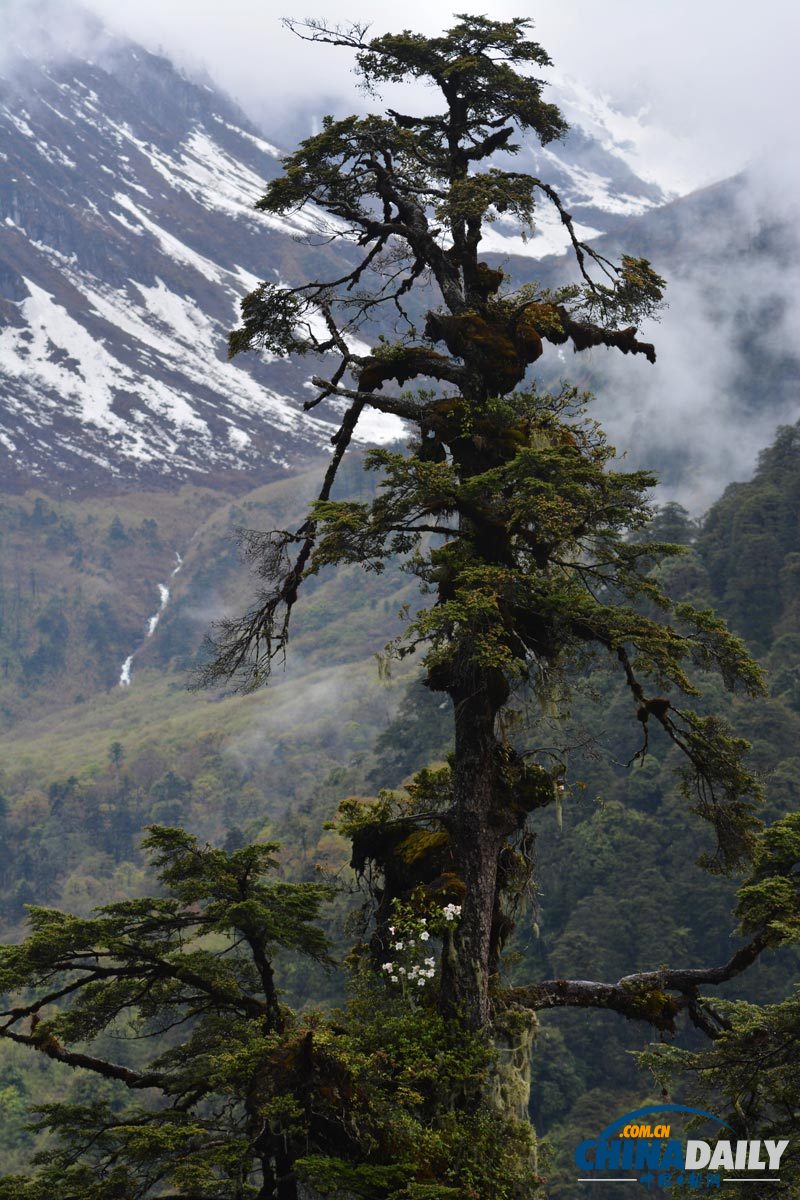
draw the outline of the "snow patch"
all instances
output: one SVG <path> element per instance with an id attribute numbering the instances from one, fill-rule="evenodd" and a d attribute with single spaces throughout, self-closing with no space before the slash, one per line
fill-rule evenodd
<path id="1" fill-rule="evenodd" d="M 125 194 L 117 192 L 113 197 L 114 201 L 134 217 L 145 230 L 155 237 L 164 253 L 181 265 L 190 267 L 206 278 L 218 283 L 222 282 L 221 270 L 210 260 L 192 249 L 161 227 L 149 217 Z"/>
<path id="2" fill-rule="evenodd" d="M 574 163 L 568 163 L 546 147 L 540 152 L 546 159 L 568 174 L 577 193 L 574 197 L 568 194 L 564 198 L 568 206 L 572 204 L 595 207 L 614 215 L 638 215 L 660 205 L 658 201 L 640 195 L 636 196 L 614 190 L 613 180 L 581 167 Z"/>
<path id="3" fill-rule="evenodd" d="M 25 137 L 36 142 L 38 141 L 36 134 L 29 124 L 19 115 L 13 111 L 7 106 L 3 106 L 0 112 L 4 113 L 13 126 Z"/>
<path id="4" fill-rule="evenodd" d="M 208 426 L 195 415 L 190 397 L 149 376 L 136 373 L 120 361 L 48 293 L 23 276 L 30 297 L 19 304 L 27 328 L 8 327 L 0 333 L 0 357 L 4 371 L 21 385 L 18 400 L 38 382 L 46 390 L 37 403 L 43 416 L 48 406 L 55 412 L 67 412 L 84 423 L 110 434 L 122 455 L 142 461 L 157 461 L 179 451 L 175 441 L 160 424 L 154 428 L 152 420 L 144 422 L 142 412 L 132 411 L 130 420 L 123 419 L 112 407 L 120 394 L 128 393 L 138 398 L 153 413 L 179 427 L 190 428 L 208 437 Z"/>
<path id="5" fill-rule="evenodd" d="M 484 224 L 481 245 L 482 252 L 538 258 L 562 254 L 570 245 L 569 236 L 557 212 L 549 203 L 545 202 L 537 209 L 534 232 L 525 236 L 517 222 L 504 218 Z M 583 241 L 600 235 L 601 231 L 575 222 L 576 235 Z"/>
<path id="6" fill-rule="evenodd" d="M 212 114 L 214 120 L 240 137 L 248 141 L 264 153 L 274 158 L 281 158 L 281 151 L 273 145 L 262 138 L 256 136 L 225 120 L 217 113 Z"/>

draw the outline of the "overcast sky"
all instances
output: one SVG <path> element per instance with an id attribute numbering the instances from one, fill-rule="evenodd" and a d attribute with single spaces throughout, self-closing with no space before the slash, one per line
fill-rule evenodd
<path id="1" fill-rule="evenodd" d="M 797 60 L 800 41 L 800 5 L 794 0 L 762 0 L 757 5 L 738 0 L 585 0 L 448 0 L 407 0 L 396 6 L 358 0 L 311 0 L 299 10 L 293 0 L 85 0 L 109 22 L 155 49 L 159 46 L 190 67 L 202 66 L 264 124 L 299 132 L 291 117 L 300 113 L 301 124 L 323 109 L 339 110 L 366 103 L 356 91 L 348 51 L 304 44 L 281 27 L 280 16 L 293 13 L 336 20 L 363 19 L 372 21 L 375 33 L 404 26 L 431 33 L 447 25 L 454 9 L 503 17 L 522 14 L 535 18 L 537 36 L 551 54 L 557 70 L 591 88 L 629 115 L 640 114 L 643 129 L 631 128 L 654 175 L 680 191 L 725 176 L 763 155 L 775 161 L 794 153 L 800 86 Z"/>

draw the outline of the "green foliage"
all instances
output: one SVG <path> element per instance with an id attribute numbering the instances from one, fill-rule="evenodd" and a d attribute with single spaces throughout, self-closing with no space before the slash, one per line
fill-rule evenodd
<path id="1" fill-rule="evenodd" d="M 403 555 L 426 591 L 437 593 L 437 603 L 419 610 L 392 649 L 400 658 L 421 646 L 429 685 L 442 690 L 466 687 L 469 670 L 502 679 L 506 689 L 535 677 L 538 691 L 565 700 L 564 667 L 601 652 L 620 659 L 645 727 L 649 714 L 639 675 L 689 695 L 701 694 L 683 664 L 719 671 L 727 688 L 762 695 L 764 678 L 743 644 L 712 611 L 684 602 L 672 604 L 652 571 L 653 562 L 680 555 L 682 547 L 629 539 L 630 532 L 643 530 L 652 514 L 645 497 L 653 478 L 643 472 L 624 474 L 607 469 L 614 452 L 583 412 L 587 397 L 565 388 L 557 397 L 522 392 L 474 409 L 461 405 L 459 435 L 492 447 L 485 469 L 425 457 L 424 439 L 410 456 L 381 449 L 368 453 L 366 467 L 380 472 L 380 485 L 372 502 L 323 501 L 313 507 L 317 539 L 308 570 L 311 574 L 329 565 L 354 562 L 379 573 L 393 556 Z M 732 735 L 720 717 L 699 714 L 672 700 L 661 721 L 687 759 L 686 792 L 693 810 L 715 826 L 718 853 L 705 859 L 710 868 L 728 870 L 746 861 L 752 849 L 760 787 L 744 762 L 749 743 Z M 674 625 L 663 619 L 672 610 Z"/>
<path id="2" fill-rule="evenodd" d="M 21 997 L 5 1014 L 1 1035 L 67 1065 L 86 1068 L 139 1094 L 154 1090 L 161 1103 L 125 1105 L 116 1092 L 112 1101 L 48 1106 L 40 1122 L 54 1134 L 57 1143 L 38 1159 L 41 1169 L 32 1183 L 13 1181 L 5 1186 L 23 1188 L 17 1195 L 71 1197 L 80 1186 L 92 1197 L 145 1196 L 169 1182 L 179 1193 L 237 1197 L 260 1161 L 278 1153 L 265 1133 L 258 1134 L 268 1110 L 279 1129 L 288 1127 L 285 1104 L 279 1121 L 276 1103 L 292 1072 L 293 1018 L 280 1002 L 271 961 L 278 950 L 293 951 L 327 964 L 327 940 L 318 925 L 321 904 L 332 895 L 327 885 L 274 882 L 276 843 L 252 844 L 227 853 L 201 844 L 182 830 L 153 827 L 145 843 L 167 895 L 106 905 L 88 919 L 39 908 L 30 910 L 31 934 L 21 945 L 0 948 L 0 990 Z M 107 1034 L 150 1041 L 155 1057 L 136 1068 L 73 1047 L 89 1047 Z M 169 1030 L 181 1028 L 185 1036 L 170 1045 Z"/>
<path id="3" fill-rule="evenodd" d="M 233 357 L 242 350 L 258 348 L 268 353 L 283 356 L 292 353 L 303 353 L 312 346 L 297 333 L 297 324 L 304 310 L 301 301 L 288 289 L 268 283 L 263 283 L 241 301 L 242 327 L 231 333 L 229 341 L 229 357 Z"/>
<path id="4" fill-rule="evenodd" d="M 94 1072 L 112 1088 L 109 1097 L 43 1106 L 37 1126 L 51 1132 L 51 1145 L 35 1159 L 36 1171 L 30 1178 L 10 1177 L 0 1182 L 0 1195 L 71 1200 L 79 1194 L 98 1200 L 155 1196 L 169 1186 L 179 1195 L 238 1199 L 272 1186 L 275 1175 L 294 1170 L 328 1189 L 345 1185 L 357 1195 L 407 1197 L 459 1189 L 464 1196 L 528 1196 L 532 1139 L 529 1127 L 474 1105 L 463 1111 L 467 1095 L 477 1098 L 494 1054 L 485 1036 L 465 1033 L 420 998 L 411 1004 L 362 966 L 356 967 L 351 1001 L 328 1021 L 312 1013 L 296 1016 L 279 1002 L 272 964 L 277 949 L 328 962 L 327 942 L 316 923 L 331 889 L 318 884 L 285 884 L 274 880 L 276 844 L 250 844 L 229 853 L 202 845 L 180 829 L 152 828 L 145 842 L 166 894 L 107 905 L 87 919 L 44 909 L 30 910 L 31 934 L 22 944 L 0 948 L 0 991 L 19 997 L 4 1013 L 0 1036 L 35 1049 L 59 1063 Z M 96 1055 L 110 1033 L 124 1046 L 148 1042 L 155 1055 L 127 1054 L 131 1065 Z M 124 1101 L 124 1088 L 141 1102 Z"/>
<path id="5" fill-rule="evenodd" d="M 127 544 L 130 540 L 130 536 L 119 516 L 115 516 L 112 520 L 108 530 L 107 539 L 108 543 L 114 547 L 118 548 Z"/>
<path id="6" fill-rule="evenodd" d="M 797 872 L 800 861 L 800 813 L 792 812 L 783 817 L 764 831 L 759 841 L 750 878 L 739 891 L 738 915 L 743 933 L 750 934 L 756 932 L 772 944 L 800 940 L 800 898 Z"/>
<path id="7" fill-rule="evenodd" d="M 715 1113 L 728 1123 L 735 1139 L 760 1139 L 789 1140 L 781 1162 L 780 1180 L 761 1180 L 758 1194 L 768 1200 L 787 1194 L 786 1187 L 794 1188 L 800 1175 L 800 1146 L 798 1142 L 798 1115 L 800 1111 L 800 1091 L 796 1066 L 800 1052 L 800 995 L 796 990 L 778 1004 L 762 1005 L 725 1001 L 714 1006 L 721 1029 L 711 1048 L 694 1051 L 665 1046 L 655 1047 L 639 1056 L 641 1066 L 649 1069 L 663 1087 L 671 1087 L 676 1079 L 689 1081 L 687 1093 L 689 1101 Z"/>
<path id="8" fill-rule="evenodd" d="M 761 453 L 753 481 L 731 485 L 709 512 L 697 545 L 708 571 L 715 599 L 734 627 L 761 651 L 777 635 L 785 634 L 798 623 L 796 557 L 800 550 L 796 514 L 800 500 L 798 464 L 800 460 L 800 425 L 782 427 L 773 445 Z"/>
<path id="9" fill-rule="evenodd" d="M 351 48 L 366 91 L 374 95 L 383 83 L 420 80 L 441 92 L 445 110 L 418 117 L 396 112 L 323 119 L 321 130 L 283 160 L 283 174 L 270 182 L 258 209 L 284 215 L 314 202 L 333 238 L 353 233 L 366 252 L 348 275 L 334 281 L 313 281 L 293 287 L 265 283 L 243 300 L 241 325 L 230 337 L 230 354 L 260 348 L 276 354 L 336 351 L 345 356 L 335 383 L 355 356 L 347 351 L 344 335 L 372 317 L 380 304 L 400 301 L 429 270 L 459 329 L 449 320 L 450 338 L 436 314 L 430 314 L 425 334 L 459 356 L 457 342 L 466 340 L 472 353 L 483 338 L 485 372 L 490 368 L 492 347 L 508 357 L 507 392 L 541 351 L 541 336 L 562 342 L 571 336 L 579 349 L 603 341 L 654 357 L 652 347 L 638 347 L 634 328 L 615 328 L 651 316 L 661 303 L 664 283 L 645 260 L 627 255 L 618 267 L 578 241 L 570 216 L 552 187 L 532 175 L 501 168 L 491 160 L 498 150 L 513 156 L 521 147 L 513 138 L 533 134 L 543 146 L 567 133 L 567 124 L 556 106 L 542 99 L 543 84 L 529 68 L 551 62 L 543 48 L 530 38 L 531 21 L 519 18 L 505 22 L 464 15 L 438 39 L 407 32 L 365 40 L 365 28 L 330 28 L 318 21 L 288 23 L 309 39 Z M 487 299 L 499 291 L 502 275 L 476 260 L 482 226 L 500 214 L 515 216 L 525 232 L 533 230 L 538 203 L 554 205 L 571 236 L 581 271 L 581 285 L 560 290 L 557 317 L 524 304 L 491 311 Z M 422 374 L 452 380 L 454 372 L 443 354 L 411 343 L 416 331 L 409 319 L 407 337 L 375 350 L 359 367 L 362 388 L 395 376 L 401 383 Z M 440 229 L 449 230 L 454 243 L 450 262 L 439 243 Z M 401 244 L 407 245 L 407 274 L 394 270 Z M 536 321 L 515 348 L 516 327 Z M 314 332 L 314 318 L 322 316 L 326 333 Z M 598 318 L 604 329 L 585 323 Z M 586 268 L 598 267 L 598 278 Z"/>
<path id="10" fill-rule="evenodd" d="M 547 66 L 551 62 L 545 50 L 528 36 L 534 22 L 523 18 L 502 22 L 479 16 L 463 15 L 447 33 L 437 38 L 429 38 L 406 31 L 374 39 L 356 54 L 359 69 L 367 83 L 400 82 L 407 77 L 446 83 L 453 91 L 464 93 L 478 122 L 498 116 L 515 121 L 520 127 L 534 129 L 544 143 L 562 136 L 568 127 L 556 106 L 541 102 L 542 83 L 535 78 L 515 70 L 516 64 Z M 442 118 L 437 126 L 440 131 L 446 125 Z"/>
<path id="11" fill-rule="evenodd" d="M 636 322 L 656 316 L 663 303 L 663 295 L 666 283 L 653 269 L 646 259 L 622 255 L 619 273 L 612 286 L 602 283 L 581 290 L 577 310 L 590 318 L 605 317 L 608 312 L 613 312 L 620 322 Z"/>
<path id="12" fill-rule="evenodd" d="M 301 1159 L 297 1170 L 327 1194 L 337 1187 L 346 1193 L 393 1200 L 458 1195 L 471 1198 L 495 1196 L 502 1200 L 536 1195 L 538 1187 L 531 1127 L 480 1102 L 496 1054 L 484 1035 L 467 1033 L 423 1000 L 413 1005 L 374 978 L 372 970 L 363 964 L 355 966 L 348 1009 L 342 1014 L 344 1032 L 335 1051 L 359 1085 L 356 1107 L 361 1161 L 314 1157 Z"/>

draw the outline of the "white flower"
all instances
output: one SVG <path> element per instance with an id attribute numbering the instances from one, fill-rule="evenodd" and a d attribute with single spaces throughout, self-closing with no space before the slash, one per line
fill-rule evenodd
<path id="1" fill-rule="evenodd" d="M 435 966 L 435 957 L 427 957 L 425 960 L 425 964 L 430 967 Z"/>
<path id="2" fill-rule="evenodd" d="M 382 965 L 382 970 L 390 972 L 394 970 L 394 964 L 390 962 L 387 962 Z"/>
<path id="3" fill-rule="evenodd" d="M 405 968 L 401 965 L 398 969 L 398 973 L 401 974 L 405 975 L 407 973 Z"/>
<path id="4" fill-rule="evenodd" d="M 390 935 L 394 935 L 395 933 L 395 927 L 393 926 L 389 926 L 388 929 L 388 933 L 389 931 Z"/>
<path id="5" fill-rule="evenodd" d="M 398 981 L 398 976 L 396 975 L 392 975 L 391 978 L 391 982 L 393 983 L 397 983 Z"/>
<path id="6" fill-rule="evenodd" d="M 399 951 L 403 949 L 403 945 L 404 945 L 402 941 L 398 941 L 400 942 L 395 943 L 393 948 Z"/>
<path id="7" fill-rule="evenodd" d="M 418 982 L 418 986 L 422 987 L 425 983 L 425 979 L 420 978 L 417 982 Z"/>
<path id="8" fill-rule="evenodd" d="M 429 940 L 430 934 L 426 931 L 425 931 L 420 934 L 420 938 L 423 942 Z"/>

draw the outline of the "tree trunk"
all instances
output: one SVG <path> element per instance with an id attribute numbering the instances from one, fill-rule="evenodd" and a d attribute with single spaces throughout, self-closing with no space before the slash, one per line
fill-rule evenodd
<path id="1" fill-rule="evenodd" d="M 443 983 L 445 1002 L 460 1011 L 470 1027 L 484 1030 L 490 1021 L 489 978 L 498 860 L 507 832 L 495 808 L 496 751 L 495 718 L 506 697 L 505 681 L 499 686 L 493 672 L 472 670 L 468 686 L 451 691 L 455 708 L 455 747 L 453 772 L 454 806 L 451 840 L 455 865 L 465 887 L 461 916 L 454 940 L 454 952 L 445 958 Z"/>

